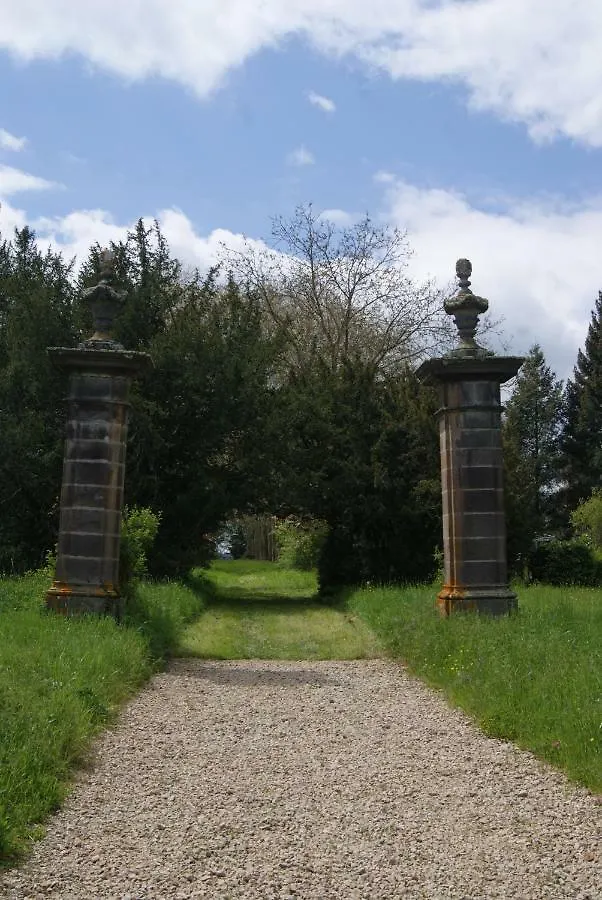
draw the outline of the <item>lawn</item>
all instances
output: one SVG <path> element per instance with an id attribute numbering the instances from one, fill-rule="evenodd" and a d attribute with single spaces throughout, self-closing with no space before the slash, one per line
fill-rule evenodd
<path id="1" fill-rule="evenodd" d="M 207 583 L 206 593 L 212 595 L 208 608 L 182 634 L 177 651 L 178 655 L 220 659 L 356 659 L 383 655 L 380 643 L 360 617 L 344 609 L 325 605 L 316 599 L 317 582 L 314 573 L 281 568 L 275 564 L 241 560 L 215 562 L 207 573 L 196 575 Z"/>

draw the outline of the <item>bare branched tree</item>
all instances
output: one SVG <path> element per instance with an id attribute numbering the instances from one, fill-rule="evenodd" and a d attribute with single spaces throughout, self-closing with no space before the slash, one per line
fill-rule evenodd
<path id="1" fill-rule="evenodd" d="M 270 327 L 284 332 L 291 351 L 291 362 L 299 366 L 307 365 L 317 354 L 334 369 L 347 359 L 360 359 L 377 370 L 388 371 L 415 361 L 449 343 L 450 329 L 443 311 L 443 294 L 430 283 L 418 284 L 406 273 L 411 253 L 405 233 L 395 228 L 379 227 L 367 216 L 351 226 L 341 228 L 321 217 L 309 206 L 300 206 L 290 220 L 279 217 L 273 221 L 273 246 L 260 250 L 256 244 L 249 244 L 241 251 L 227 251 L 224 262 L 237 279 L 243 280 L 260 298 Z"/>

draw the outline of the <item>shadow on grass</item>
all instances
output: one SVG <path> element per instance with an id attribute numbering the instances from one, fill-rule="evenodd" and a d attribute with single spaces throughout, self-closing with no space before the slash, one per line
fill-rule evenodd
<path id="1" fill-rule="evenodd" d="M 200 598 L 208 605 L 212 604 L 216 594 L 216 589 L 215 585 L 208 576 L 206 571 L 197 569 L 185 575 L 182 579 L 183 583 L 195 594 Z"/>
<path id="2" fill-rule="evenodd" d="M 185 582 L 187 586 L 204 600 L 209 609 L 227 612 L 249 612 L 256 615 L 263 613 L 267 614 L 301 612 L 310 609 L 322 609 L 326 606 L 333 608 L 344 610 L 345 600 L 338 597 L 324 603 L 317 592 L 310 591 L 296 595 L 285 594 L 280 590 L 271 590 L 262 585 L 260 589 L 249 585 L 216 583 L 208 574 L 196 570 L 187 577 Z"/>

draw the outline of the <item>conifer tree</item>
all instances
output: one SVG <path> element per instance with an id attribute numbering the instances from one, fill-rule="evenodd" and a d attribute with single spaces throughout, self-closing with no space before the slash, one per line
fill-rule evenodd
<path id="1" fill-rule="evenodd" d="M 531 349 L 518 375 L 514 392 L 506 407 L 503 427 L 506 477 L 506 498 L 508 515 L 509 557 L 510 561 L 525 557 L 535 536 L 554 529 L 558 525 L 555 513 L 557 506 L 556 500 L 562 478 L 561 469 L 560 438 L 562 422 L 563 402 L 562 384 L 547 365 L 540 346 L 535 344 Z"/>
<path id="2" fill-rule="evenodd" d="M 0 239 L 0 511 L 0 572 L 17 572 L 40 565 L 46 552 L 53 550 L 55 543 L 65 421 L 66 377 L 53 366 L 46 351 L 47 346 L 69 346 L 75 339 L 72 314 L 74 293 L 70 268 L 59 255 L 49 251 L 42 253 L 36 245 L 34 232 L 26 227 L 15 232 L 12 240 Z"/>
<path id="3" fill-rule="evenodd" d="M 579 502 L 589 497 L 593 489 L 602 485 L 602 292 L 599 292 L 586 338 L 584 350 L 579 350 L 577 362 L 572 377 L 567 384 L 565 399 L 566 403 L 565 422 L 562 444 L 564 455 L 567 502 L 569 509 L 573 509 Z"/>

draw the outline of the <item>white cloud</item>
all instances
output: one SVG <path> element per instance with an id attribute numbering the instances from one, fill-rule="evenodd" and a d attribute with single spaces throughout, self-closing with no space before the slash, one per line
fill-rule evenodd
<path id="1" fill-rule="evenodd" d="M 454 281 L 455 261 L 461 257 L 471 258 L 473 265 L 472 289 L 489 299 L 491 316 L 504 318 L 502 330 L 513 352 L 524 353 L 535 341 L 540 343 L 550 363 L 561 378 L 571 374 L 578 349 L 583 343 L 598 290 L 602 287 L 602 266 L 599 255 L 602 238 L 602 196 L 578 207 L 567 208 L 561 203 L 541 202 L 515 203 L 498 212 L 479 210 L 461 195 L 447 190 L 421 189 L 400 181 L 387 188 L 383 218 L 406 230 L 414 255 L 410 263 L 410 272 L 420 279 L 434 277 L 443 286 Z"/>
<path id="2" fill-rule="evenodd" d="M 24 210 L 18 209 L 12 206 L 5 200 L 0 203 L 0 236 L 3 238 L 11 238 L 15 228 L 22 229 L 27 223 L 27 216 Z"/>
<path id="3" fill-rule="evenodd" d="M 312 91 L 308 94 L 309 102 L 325 112 L 332 113 L 336 110 L 336 105 L 333 100 L 327 97 Z"/>
<path id="4" fill-rule="evenodd" d="M 298 166 L 304 166 L 313 165 L 315 162 L 315 157 L 306 147 L 300 146 L 290 153 L 287 158 L 287 162 L 291 165 Z"/>
<path id="5" fill-rule="evenodd" d="M 320 218 L 326 220 L 339 227 L 348 227 L 358 220 L 359 216 L 356 214 L 337 208 L 323 210 L 320 215 Z"/>
<path id="6" fill-rule="evenodd" d="M 184 263 L 202 269 L 207 269 L 223 258 L 225 248 L 231 251 L 242 251 L 247 247 L 252 247 L 257 250 L 264 250 L 266 245 L 261 241 L 248 238 L 240 233 L 235 233 L 227 229 L 218 228 L 213 230 L 207 237 L 200 236 L 196 233 L 192 222 L 182 211 L 175 209 L 162 210 L 158 215 L 162 230 L 169 244 L 172 253 Z"/>
<path id="7" fill-rule="evenodd" d="M 134 225 L 118 225 L 109 213 L 103 210 L 95 210 L 78 210 L 61 217 L 41 217 L 30 222 L 37 235 L 38 243 L 42 248 L 51 247 L 62 252 L 67 260 L 76 259 L 77 264 L 82 263 L 87 257 L 90 247 L 96 243 L 106 247 L 112 240 L 116 242 L 126 237 L 128 229 Z"/>
<path id="8" fill-rule="evenodd" d="M 102 246 L 125 239 L 128 232 L 134 228 L 136 222 L 118 223 L 108 211 L 98 209 L 73 211 L 65 216 L 29 218 L 25 212 L 4 202 L 0 206 L 0 233 L 6 237 L 10 236 L 15 227 L 22 228 L 27 224 L 35 230 L 38 245 L 43 249 L 50 248 L 62 252 L 66 260 L 76 259 L 76 267 L 86 259 L 91 246 L 98 243 Z M 150 226 L 156 217 L 173 254 L 185 265 L 205 271 L 222 259 L 226 248 L 232 251 L 242 251 L 246 246 L 263 251 L 266 245 L 261 241 L 247 238 L 242 234 L 219 228 L 215 229 L 207 236 L 202 236 L 197 233 L 192 222 L 182 211 L 175 209 L 163 209 L 154 216 L 145 218 L 145 222 Z"/>
<path id="9" fill-rule="evenodd" d="M 12 195 L 16 193 L 25 191 L 46 190 L 60 187 L 55 183 L 12 167 L 0 165 L 0 197 L 4 197 Z"/>
<path id="10" fill-rule="evenodd" d="M 27 144 L 27 139 L 24 137 L 17 137 L 6 130 L 0 127 L 0 148 L 3 149 L 18 152 L 23 150 Z"/>
<path id="11" fill-rule="evenodd" d="M 395 178 L 394 174 L 384 170 L 380 170 L 373 176 L 373 180 L 377 183 L 386 184 L 390 184 L 395 182 Z"/>
<path id="12" fill-rule="evenodd" d="M 0 45 L 22 59 L 55 58 L 74 51 L 96 65 L 132 80 L 158 75 L 192 88 L 202 97 L 214 90 L 229 71 L 263 48 L 274 46 L 292 34 L 300 35 L 329 56 L 351 54 L 399 79 L 454 80 L 466 87 L 471 105 L 526 124 L 535 140 L 562 134 L 594 146 L 602 146 L 602 4 L 593 0 L 447 0 L 338 0 L 263 0 L 262 4 L 241 0 L 153 0 L 37 0 L 0 0 Z"/>

